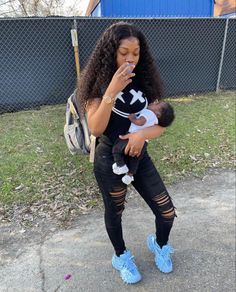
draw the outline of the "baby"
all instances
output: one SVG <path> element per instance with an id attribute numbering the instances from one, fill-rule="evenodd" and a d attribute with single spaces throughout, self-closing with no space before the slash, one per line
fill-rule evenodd
<path id="1" fill-rule="evenodd" d="M 128 118 L 131 122 L 131 124 L 128 132 L 133 133 L 138 131 L 144 128 L 150 127 L 157 124 L 163 127 L 170 126 L 173 121 L 175 117 L 173 107 L 169 103 L 163 102 L 156 103 L 152 103 L 146 108 L 141 111 L 137 114 L 130 114 Z M 129 140 L 123 140 L 119 138 L 115 141 L 112 150 L 113 157 L 115 162 L 112 166 L 113 172 L 118 175 L 125 174 L 122 178 L 123 183 L 127 185 L 131 183 L 134 180 L 133 175 L 136 174 L 138 168 L 139 162 L 142 158 L 147 146 L 147 142 L 146 141 L 139 157 L 135 156 L 136 157 L 129 156 L 124 154 L 124 150 Z"/>

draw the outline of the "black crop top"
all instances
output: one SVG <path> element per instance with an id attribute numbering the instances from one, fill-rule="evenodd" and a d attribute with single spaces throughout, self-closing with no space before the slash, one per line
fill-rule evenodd
<path id="1" fill-rule="evenodd" d="M 108 137 L 113 143 L 117 139 L 119 135 L 122 135 L 127 133 L 131 123 L 129 119 L 128 120 L 128 115 L 132 113 L 138 113 L 143 109 L 147 107 L 148 103 L 147 99 L 144 94 L 144 93 L 139 90 L 137 85 L 133 82 L 127 85 L 125 89 L 118 94 L 115 104 L 112 110 L 111 116 L 107 127 L 105 131 L 104 130 L 104 135 Z"/>

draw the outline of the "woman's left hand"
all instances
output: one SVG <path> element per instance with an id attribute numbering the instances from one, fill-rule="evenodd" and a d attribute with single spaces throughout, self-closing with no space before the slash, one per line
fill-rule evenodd
<path id="1" fill-rule="evenodd" d="M 133 157 L 138 156 L 136 157 L 140 156 L 141 152 L 145 142 L 145 138 L 142 132 L 140 131 L 138 131 L 138 132 L 126 134 L 127 135 L 119 135 L 120 139 L 125 139 L 123 140 L 129 139 L 129 140 L 124 152 L 125 154 Z"/>

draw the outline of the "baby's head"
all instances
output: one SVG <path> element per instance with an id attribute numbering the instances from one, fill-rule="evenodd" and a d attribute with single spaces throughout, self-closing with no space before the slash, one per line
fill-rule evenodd
<path id="1" fill-rule="evenodd" d="M 154 112 L 156 115 L 158 119 L 158 124 L 163 127 L 167 127 L 171 125 L 175 118 L 174 110 L 172 106 L 168 103 L 164 102 L 160 102 L 156 103 L 153 103 L 148 106 L 148 109 Z"/>

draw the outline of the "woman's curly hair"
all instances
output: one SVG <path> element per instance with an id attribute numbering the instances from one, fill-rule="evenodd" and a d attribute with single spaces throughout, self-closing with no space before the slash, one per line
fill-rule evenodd
<path id="1" fill-rule="evenodd" d="M 134 26 L 125 22 L 119 22 L 110 26 L 103 34 L 98 41 L 95 48 L 92 53 L 85 68 L 81 74 L 78 83 L 77 97 L 80 101 L 81 106 L 85 111 L 85 107 L 88 101 L 97 98 L 102 98 L 103 95 L 117 69 L 117 63 L 116 61 L 117 53 L 121 40 L 131 37 L 135 37 L 139 40 L 140 50 L 140 57 L 134 71 L 137 75 L 135 77 L 140 87 L 140 89 L 146 96 L 149 102 L 152 102 L 163 97 L 162 82 L 154 60 L 151 54 L 144 35 L 143 33 Z"/>

